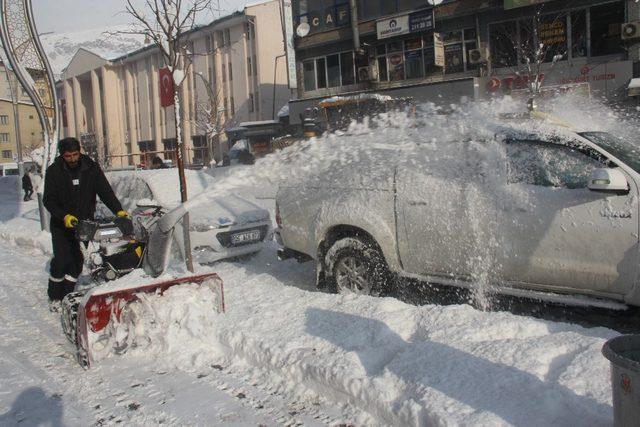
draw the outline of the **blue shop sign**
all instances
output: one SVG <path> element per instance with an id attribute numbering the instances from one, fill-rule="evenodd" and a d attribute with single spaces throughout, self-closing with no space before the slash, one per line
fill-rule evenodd
<path id="1" fill-rule="evenodd" d="M 416 12 L 409 14 L 409 24 L 410 32 L 419 32 L 426 31 L 434 29 L 434 16 L 433 9 L 429 9 Z"/>

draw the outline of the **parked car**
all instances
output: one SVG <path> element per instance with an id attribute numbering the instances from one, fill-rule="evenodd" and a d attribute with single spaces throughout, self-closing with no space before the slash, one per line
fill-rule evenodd
<path id="1" fill-rule="evenodd" d="M 195 262 L 206 263 L 256 253 L 262 249 L 265 241 L 271 233 L 271 223 L 268 211 L 246 199 L 237 195 L 225 195 L 212 198 L 204 204 L 190 208 L 190 235 L 192 251 Z M 144 217 L 149 209 L 138 205 L 152 205 L 157 204 L 167 209 L 178 205 L 180 201 L 178 175 L 175 169 L 160 169 L 131 172 L 109 172 L 107 176 L 124 207 L 133 213 L 134 225 L 139 217 Z M 202 171 L 186 170 L 187 188 L 190 201 L 199 194 L 208 191 L 214 182 L 214 178 Z M 182 251 L 182 242 L 181 233 L 175 233 L 180 248 Z"/>
<path id="2" fill-rule="evenodd" d="M 561 300 L 567 303 L 605 305 L 640 305 L 639 221 L 640 153 L 638 148 L 605 132 L 580 132 L 556 126 L 552 134 L 516 131 L 505 124 L 489 142 L 460 142 L 455 153 L 444 162 L 431 151 L 423 155 L 419 151 L 434 148 L 417 146 L 411 153 L 409 162 L 385 165 L 367 164 L 368 155 L 358 155 L 357 163 L 279 186 L 276 202 L 276 238 L 281 246 L 279 257 L 315 260 L 319 284 L 337 291 L 376 295 L 385 290 L 397 275 L 417 278 L 432 282 L 467 287 L 487 276 L 497 291 L 515 295 L 536 293 L 536 297 Z"/>

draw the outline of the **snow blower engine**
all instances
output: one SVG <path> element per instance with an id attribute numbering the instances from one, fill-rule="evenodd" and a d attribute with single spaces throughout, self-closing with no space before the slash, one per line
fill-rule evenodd
<path id="1" fill-rule="evenodd" d="M 181 284 L 193 284 L 206 285 L 216 296 L 217 306 L 213 309 L 224 313 L 223 285 L 217 274 L 211 273 L 154 282 L 150 280 L 163 274 L 167 265 L 175 226 L 187 212 L 180 206 L 168 213 L 158 206 L 138 206 L 133 215 L 136 225 L 129 218 L 115 218 L 95 221 L 83 220 L 76 225 L 76 237 L 86 248 L 85 263 L 90 272 L 90 283 L 86 286 L 78 285 L 75 292 L 68 294 L 62 301 L 61 319 L 63 331 L 69 340 L 76 345 L 78 362 L 87 369 L 98 359 L 109 353 L 123 354 L 134 342 L 128 331 L 134 331 L 136 318 L 132 314 L 131 306 L 137 302 L 140 294 L 162 294 L 170 287 Z M 127 279 L 117 280 L 139 268 L 144 267 L 147 284 L 137 284 Z M 144 273 L 140 270 L 140 278 Z"/>

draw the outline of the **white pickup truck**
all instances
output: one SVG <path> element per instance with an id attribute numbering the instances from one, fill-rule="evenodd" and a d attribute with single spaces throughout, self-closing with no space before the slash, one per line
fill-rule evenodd
<path id="1" fill-rule="evenodd" d="M 383 149 L 374 148 L 358 155 L 341 167 L 321 171 L 291 185 L 281 185 L 277 197 L 277 239 L 281 247 L 280 258 L 315 259 L 319 285 L 335 290 L 377 295 L 384 291 L 397 275 L 465 287 L 481 281 L 488 282 L 493 291 L 518 295 L 534 294 L 538 297 L 578 304 L 609 306 L 640 305 L 638 196 L 640 184 L 640 149 L 604 132 L 579 132 L 559 127 L 551 136 L 506 131 L 484 141 L 461 142 L 449 148 L 445 154 L 435 155 L 432 147 L 415 144 L 404 157 L 397 156 L 398 146 L 392 156 L 386 156 Z"/>

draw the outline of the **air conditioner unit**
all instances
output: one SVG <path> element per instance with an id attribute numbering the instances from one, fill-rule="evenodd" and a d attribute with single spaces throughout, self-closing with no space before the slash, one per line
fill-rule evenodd
<path id="1" fill-rule="evenodd" d="M 379 81 L 378 68 L 376 65 L 371 65 L 358 68 L 358 80 L 361 82 L 374 82 Z"/>
<path id="2" fill-rule="evenodd" d="M 624 40 L 640 39 L 640 22 L 631 22 L 622 24 L 621 29 L 621 38 Z"/>
<path id="3" fill-rule="evenodd" d="M 488 62 L 488 52 L 487 47 L 482 43 L 479 49 L 473 49 L 469 50 L 467 59 L 469 63 L 474 65 Z"/>

